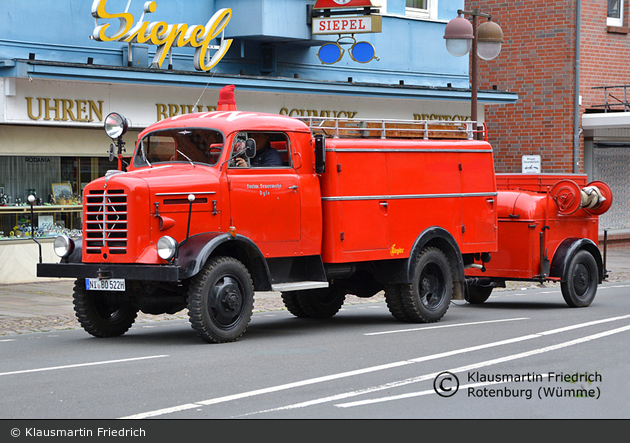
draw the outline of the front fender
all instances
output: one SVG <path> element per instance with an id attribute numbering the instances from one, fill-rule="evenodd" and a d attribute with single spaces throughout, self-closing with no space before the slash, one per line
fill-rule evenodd
<path id="1" fill-rule="evenodd" d="M 269 269 L 262 253 L 255 243 L 247 237 L 240 235 L 233 236 L 227 233 L 215 232 L 208 232 L 195 235 L 180 243 L 177 261 L 180 272 L 180 279 L 184 280 L 192 277 L 199 273 L 206 261 L 213 255 L 231 256 L 242 262 L 248 269 L 253 279 L 256 290 L 266 291 L 271 290 L 271 282 Z"/>
<path id="2" fill-rule="evenodd" d="M 599 249 L 592 240 L 585 238 L 567 238 L 561 242 L 561 243 L 556 250 L 553 257 L 550 268 L 550 277 L 561 278 L 564 282 L 565 274 L 565 270 L 572 257 L 579 251 L 584 249 L 591 253 L 596 261 L 598 268 L 598 283 L 602 282 L 604 278 L 603 260 Z"/>

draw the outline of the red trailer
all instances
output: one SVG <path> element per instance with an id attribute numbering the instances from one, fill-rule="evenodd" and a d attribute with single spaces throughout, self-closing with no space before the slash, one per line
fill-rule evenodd
<path id="1" fill-rule="evenodd" d="M 598 216 L 609 210 L 613 199 L 612 192 L 606 184 L 600 181 L 588 183 L 586 175 L 578 174 L 497 174 L 498 251 L 492 254 L 492 260 L 481 268 L 476 266 L 466 270 L 469 294 L 466 299 L 472 303 L 483 303 L 490 295 L 494 287 L 505 287 L 505 281 L 560 281 L 562 294 L 567 304 L 573 307 L 589 306 L 595 296 L 598 285 L 607 275 L 598 244 L 599 233 Z"/>

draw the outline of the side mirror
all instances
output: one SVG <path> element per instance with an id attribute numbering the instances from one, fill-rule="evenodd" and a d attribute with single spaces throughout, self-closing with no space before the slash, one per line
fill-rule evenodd
<path id="1" fill-rule="evenodd" d="M 256 154 L 256 143 L 254 139 L 250 138 L 246 140 L 245 147 L 245 155 L 249 158 L 253 158 Z"/>
<path id="2" fill-rule="evenodd" d="M 315 165 L 316 173 L 321 174 L 325 173 L 325 137 L 321 134 L 316 134 L 315 137 Z"/>

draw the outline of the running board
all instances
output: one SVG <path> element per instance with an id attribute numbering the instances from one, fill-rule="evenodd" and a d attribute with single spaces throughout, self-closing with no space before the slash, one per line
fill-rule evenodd
<path id="1" fill-rule="evenodd" d="M 329 283 L 325 281 L 302 281 L 298 282 L 282 283 L 276 284 L 272 284 L 272 290 L 275 292 L 287 292 L 310 289 L 325 288 L 329 287 Z"/>

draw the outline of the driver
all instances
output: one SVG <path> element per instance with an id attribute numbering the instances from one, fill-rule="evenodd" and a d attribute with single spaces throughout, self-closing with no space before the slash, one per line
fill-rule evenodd
<path id="1" fill-rule="evenodd" d="M 264 133 L 253 133 L 249 136 L 254 139 L 256 144 L 256 153 L 254 157 L 250 159 L 251 166 L 283 166 L 283 161 L 279 152 L 270 146 L 269 139 L 269 135 Z M 247 161 L 240 157 L 235 159 L 235 165 L 238 167 L 247 167 Z"/>

